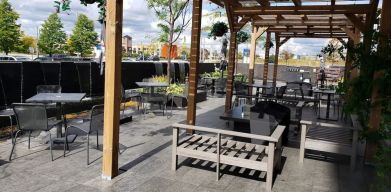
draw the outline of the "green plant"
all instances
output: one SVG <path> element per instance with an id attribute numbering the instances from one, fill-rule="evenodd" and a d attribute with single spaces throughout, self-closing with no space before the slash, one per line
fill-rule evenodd
<path id="1" fill-rule="evenodd" d="M 377 188 L 372 190 L 377 191 L 378 188 L 390 187 L 390 181 L 385 180 L 383 177 L 390 173 L 391 161 L 391 150 L 384 150 L 381 145 L 382 141 L 391 139 L 391 65 L 388 63 L 391 63 L 391 41 L 384 35 L 377 31 L 373 31 L 364 35 L 371 40 L 366 44 L 362 43 L 355 47 L 348 47 L 352 51 L 351 58 L 354 64 L 354 68 L 360 68 L 360 75 L 354 79 L 349 80 L 347 83 L 349 92 L 347 94 L 348 97 L 345 110 L 350 113 L 354 113 L 358 115 L 363 129 L 361 137 L 370 143 L 376 144 L 380 146 L 377 151 L 375 164 L 377 175 L 376 182 L 372 187 Z M 381 118 L 380 127 L 377 129 L 369 129 L 369 120 L 370 110 L 374 107 L 378 107 L 381 111 Z M 377 99 L 372 101 L 372 94 L 375 87 L 379 88 L 377 92 Z M 374 74 L 382 74 L 376 76 Z M 384 42 L 381 44 L 378 42 Z"/>
<path id="2" fill-rule="evenodd" d="M 236 38 L 237 36 L 237 44 L 248 42 L 249 38 L 250 40 L 250 36 L 247 32 L 241 31 L 238 32 Z"/>
<path id="3" fill-rule="evenodd" d="M 99 9 L 99 16 L 100 14 L 98 21 L 101 23 L 103 23 L 105 19 L 106 15 L 106 0 L 80 0 L 80 3 L 86 6 L 89 4 L 93 4 L 95 3 L 99 4 L 97 5 Z M 56 8 L 56 12 L 59 13 L 60 11 L 64 11 L 65 12 L 70 10 L 70 6 L 71 0 L 55 0 L 54 3 L 55 3 L 54 7 Z"/>
<path id="4" fill-rule="evenodd" d="M 168 76 L 166 75 L 158 75 L 156 76 L 152 76 L 152 81 L 154 82 L 163 83 L 167 83 L 168 81 Z"/>
<path id="5" fill-rule="evenodd" d="M 227 33 L 228 31 L 228 27 L 226 23 L 218 21 L 219 22 L 214 23 L 212 26 L 210 33 L 208 35 L 209 38 L 212 37 L 215 39 L 217 38 L 215 37 L 220 37 Z"/>
<path id="6" fill-rule="evenodd" d="M 184 93 L 185 85 L 183 84 L 171 84 L 166 88 L 166 92 L 167 94 L 178 95 L 183 95 Z"/>

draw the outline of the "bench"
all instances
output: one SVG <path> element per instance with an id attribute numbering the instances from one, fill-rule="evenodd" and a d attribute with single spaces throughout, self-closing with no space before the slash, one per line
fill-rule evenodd
<path id="1" fill-rule="evenodd" d="M 306 121 L 302 120 L 301 122 L 301 138 L 300 147 L 299 162 L 303 163 L 306 149 L 319 151 L 338 154 L 346 155 L 350 156 L 350 167 L 353 172 L 356 162 L 358 139 L 358 134 L 359 128 L 356 119 L 352 117 L 353 126 L 327 123 Z"/>
<path id="2" fill-rule="evenodd" d="M 182 124 L 173 124 L 172 166 L 173 171 L 177 170 L 178 156 L 181 156 L 209 161 L 217 163 L 216 172 L 218 181 L 220 177 L 220 165 L 223 164 L 267 172 L 266 173 L 266 189 L 271 192 L 272 186 L 273 174 L 274 166 L 281 170 L 282 138 L 282 133 L 284 132 L 285 126 L 277 126 L 271 136 L 266 136 L 218 129 Z M 263 145 L 241 142 L 232 140 L 230 137 L 241 137 L 259 140 L 267 141 L 268 145 Z M 184 129 L 208 133 L 209 135 L 194 134 L 186 137 L 179 142 L 179 129 Z M 223 138 L 222 136 L 229 136 Z"/>

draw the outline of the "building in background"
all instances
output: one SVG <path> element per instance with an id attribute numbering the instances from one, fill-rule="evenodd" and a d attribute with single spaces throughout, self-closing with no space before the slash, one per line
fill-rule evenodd
<path id="1" fill-rule="evenodd" d="M 132 37 L 131 37 L 127 35 L 126 35 L 122 37 L 122 46 L 123 52 L 129 53 L 127 52 L 132 52 Z"/>
<path id="2" fill-rule="evenodd" d="M 140 43 L 142 44 L 137 44 L 133 45 L 132 49 L 132 53 L 134 54 L 138 54 L 138 55 L 142 54 L 151 55 L 155 55 L 160 56 L 161 54 L 160 43 L 154 43 L 146 44 Z"/>

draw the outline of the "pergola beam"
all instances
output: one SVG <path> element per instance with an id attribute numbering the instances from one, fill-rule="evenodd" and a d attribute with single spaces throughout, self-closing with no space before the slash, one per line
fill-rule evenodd
<path id="1" fill-rule="evenodd" d="M 233 31 L 230 36 L 229 53 L 228 65 L 227 70 L 227 74 L 226 91 L 225 108 L 225 112 L 228 112 L 230 109 L 231 111 L 232 104 L 233 88 L 234 76 L 235 62 L 236 50 L 237 46 L 236 45 L 237 41 L 236 36 L 236 31 Z"/>
<path id="2" fill-rule="evenodd" d="M 121 75 L 122 41 L 122 32 L 123 10 L 123 0 L 109 0 L 106 5 L 107 9 L 106 28 L 106 55 L 105 78 L 104 107 L 104 119 L 103 142 L 102 178 L 106 180 L 110 180 L 118 175 L 118 162 L 119 140 L 119 128 L 120 112 L 121 92 L 120 94 L 121 86 Z"/>
<path id="3" fill-rule="evenodd" d="M 270 19 L 258 20 L 255 21 L 255 25 L 260 26 L 293 26 L 297 27 L 301 26 L 331 26 L 329 25 L 336 26 L 353 26 L 353 23 L 346 19 L 336 19 L 331 21 L 327 18 L 328 19 L 318 19 L 314 20 L 310 19 L 306 20 L 300 20 L 286 19 L 278 21 L 274 19 Z"/>
<path id="4" fill-rule="evenodd" d="M 345 34 L 310 34 L 312 35 L 304 34 L 297 34 L 291 33 L 293 34 L 280 34 L 280 37 L 284 37 L 297 38 L 350 38 Z"/>
<path id="5" fill-rule="evenodd" d="M 276 44 L 275 49 L 275 56 L 273 72 L 273 89 L 276 90 L 275 87 L 276 89 L 277 74 L 278 70 L 279 56 L 279 49 L 281 45 L 281 43 L 279 33 L 275 33 L 275 40 Z M 284 40 L 287 39 L 286 37 Z"/>
<path id="6" fill-rule="evenodd" d="M 249 60 L 250 58 L 249 65 L 249 83 L 253 83 L 254 77 L 254 71 L 256 56 L 256 45 L 257 39 L 268 29 L 265 27 L 257 27 L 253 25 L 253 29 L 251 37 L 250 51 Z M 250 88 L 250 93 L 248 94 L 252 94 L 252 90 Z"/>
<path id="7" fill-rule="evenodd" d="M 290 38 L 291 37 L 285 37 L 281 42 L 280 40 L 279 46 L 281 46 L 287 42 Z M 278 35 L 279 37 L 281 36 L 279 35 Z"/>
<path id="8" fill-rule="evenodd" d="M 234 17 L 233 15 L 231 6 L 230 1 L 226 0 L 224 0 L 224 6 L 227 14 L 228 24 L 229 22 L 229 27 L 231 34 L 234 30 L 235 32 L 234 25 L 235 27 L 234 23 L 236 23 L 233 18 Z"/>
<path id="9" fill-rule="evenodd" d="M 363 20 L 359 19 L 355 14 L 348 13 L 350 14 L 345 14 L 346 17 L 353 23 L 356 28 L 357 28 L 362 32 L 363 32 L 367 31 L 365 25 L 362 21 Z"/>
<path id="10" fill-rule="evenodd" d="M 269 6 L 270 4 L 269 0 L 255 0 L 262 6 Z"/>
<path id="11" fill-rule="evenodd" d="M 292 2 L 293 2 L 295 6 L 301 6 L 302 4 L 301 0 L 292 0 Z"/>
<path id="12" fill-rule="evenodd" d="M 265 57 L 264 61 L 263 78 L 263 85 L 266 85 L 267 84 L 268 74 L 269 55 L 270 48 L 271 36 L 271 32 L 267 31 L 265 47 Z"/>
<path id="13" fill-rule="evenodd" d="M 264 7 L 260 6 L 246 7 L 235 8 L 234 13 L 236 15 L 298 15 L 307 14 L 316 15 L 339 14 L 366 14 L 370 13 L 371 9 L 371 5 L 363 4 L 358 5 L 339 5 L 331 6 L 317 5 L 295 6 L 274 6 Z"/>
<path id="14" fill-rule="evenodd" d="M 193 0 L 192 22 L 191 41 L 190 60 L 189 73 L 188 82 L 189 80 L 188 95 L 187 121 L 187 124 L 191 125 L 195 125 L 196 117 L 196 99 L 198 79 L 198 70 L 200 54 L 200 43 L 201 31 L 202 9 L 202 0 Z"/>

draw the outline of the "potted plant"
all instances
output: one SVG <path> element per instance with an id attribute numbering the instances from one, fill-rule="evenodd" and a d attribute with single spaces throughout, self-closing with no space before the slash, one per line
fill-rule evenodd
<path id="1" fill-rule="evenodd" d="M 186 100 L 184 93 L 185 85 L 183 84 L 170 84 L 166 89 L 166 93 L 170 96 L 173 102 L 178 107 L 184 107 L 187 105 Z"/>
<path id="2" fill-rule="evenodd" d="M 216 37 L 221 37 L 228 32 L 228 27 L 226 23 L 222 22 L 217 22 L 213 24 L 210 32 L 208 35 L 210 37 L 214 37 L 212 38 L 216 39 Z"/>

